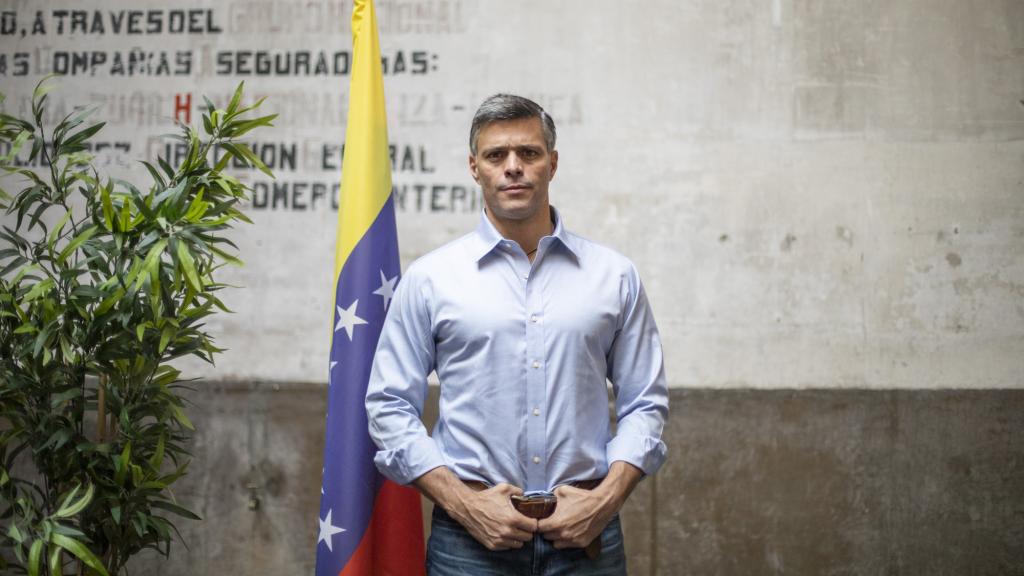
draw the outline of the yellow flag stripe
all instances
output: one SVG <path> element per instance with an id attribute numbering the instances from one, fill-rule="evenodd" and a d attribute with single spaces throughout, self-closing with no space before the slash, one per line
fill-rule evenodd
<path id="1" fill-rule="evenodd" d="M 336 283 L 343 267 L 356 245 L 372 224 L 391 193 L 392 188 L 380 48 L 375 11 L 372 0 L 355 0 L 352 21 L 353 47 L 353 66 L 350 80 L 348 116 L 345 141 L 338 219 L 338 229 L 334 279 Z"/>

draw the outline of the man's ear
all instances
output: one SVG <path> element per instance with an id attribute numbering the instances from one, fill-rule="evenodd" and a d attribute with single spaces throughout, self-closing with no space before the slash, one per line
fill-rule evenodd
<path id="1" fill-rule="evenodd" d="M 477 163 L 474 154 L 470 154 L 468 158 L 470 172 L 474 180 L 479 184 L 478 170 Z"/>
<path id="2" fill-rule="evenodd" d="M 558 162 L 558 154 L 557 150 L 553 150 L 550 155 L 551 159 L 551 178 L 553 178 L 557 170 Z"/>

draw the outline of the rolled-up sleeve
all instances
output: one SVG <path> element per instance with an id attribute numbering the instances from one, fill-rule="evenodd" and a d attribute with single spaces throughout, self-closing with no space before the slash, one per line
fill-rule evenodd
<path id="1" fill-rule="evenodd" d="M 618 424 L 616 434 L 607 445 L 606 454 L 607 462 L 624 461 L 637 467 L 647 474 L 654 474 L 665 461 L 667 449 L 661 438 L 668 411 L 668 392 L 664 371 L 663 352 L 659 334 L 638 274 L 632 266 L 622 283 L 623 316 L 620 328 L 614 339 L 608 354 L 608 377 L 613 386 Z"/>
<path id="2" fill-rule="evenodd" d="M 427 390 L 427 377 L 434 368 L 434 348 L 428 306 L 424 296 L 425 285 L 413 266 L 405 275 L 396 290 L 386 317 L 374 358 L 367 390 L 366 405 L 370 436 L 379 449 L 375 456 L 375 465 L 384 476 L 398 484 L 407 484 L 434 468 L 445 465 L 443 456 L 422 422 L 421 417 Z"/>

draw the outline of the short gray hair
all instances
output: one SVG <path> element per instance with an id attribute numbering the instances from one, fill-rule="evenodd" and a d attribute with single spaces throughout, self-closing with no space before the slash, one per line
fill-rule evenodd
<path id="1" fill-rule="evenodd" d="M 543 129 L 545 144 L 549 152 L 554 150 L 556 139 L 556 129 L 553 119 L 542 107 L 532 100 L 519 96 L 507 94 L 497 94 L 485 99 L 476 112 L 472 121 L 469 142 L 471 153 L 475 155 L 477 151 L 477 141 L 480 131 L 486 126 L 495 122 L 534 118 L 540 119 Z"/>

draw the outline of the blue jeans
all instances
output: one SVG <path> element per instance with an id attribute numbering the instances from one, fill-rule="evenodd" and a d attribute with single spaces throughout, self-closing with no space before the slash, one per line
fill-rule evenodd
<path id="1" fill-rule="evenodd" d="M 596 560 L 590 560 L 582 549 L 556 549 L 539 533 L 517 550 L 491 551 L 475 540 L 467 530 L 449 516 L 439 506 L 434 507 L 431 532 L 427 548 L 426 567 L 428 576 L 556 576 L 571 575 L 594 576 L 626 576 L 626 569 L 621 524 L 617 514 L 600 535 L 602 543 L 601 553 Z"/>

